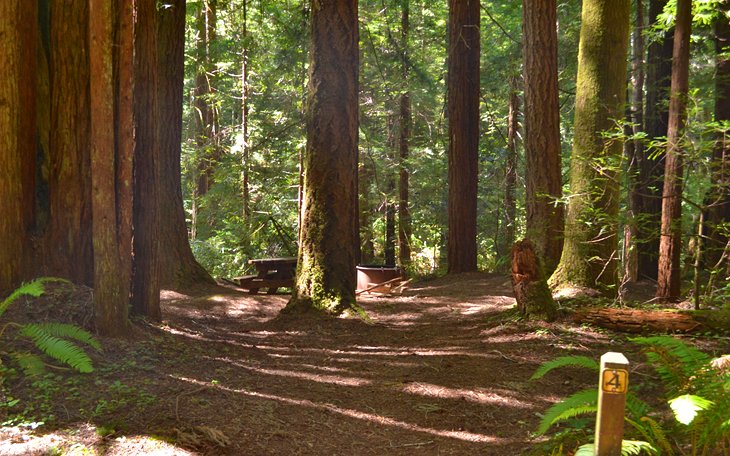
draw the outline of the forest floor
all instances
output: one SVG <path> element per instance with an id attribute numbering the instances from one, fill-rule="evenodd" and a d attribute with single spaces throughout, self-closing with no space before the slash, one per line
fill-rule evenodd
<path id="1" fill-rule="evenodd" d="M 162 325 L 136 324 L 134 339 L 123 341 L 103 340 L 104 352 L 93 356 L 97 370 L 87 375 L 59 374 L 34 382 L 17 378 L 6 385 L 22 401 L 13 408 L 0 406 L 0 422 L 12 416 L 26 424 L 0 427 L 0 455 L 55 454 L 130 455 L 134 454 L 189 455 L 518 455 L 533 451 L 541 440 L 532 437 L 542 413 L 555 402 L 576 391 L 594 386 L 597 380 L 585 371 L 566 369 L 530 383 L 529 378 L 542 362 L 564 355 L 587 355 L 597 359 L 606 351 L 623 351 L 632 362 L 632 376 L 650 384 L 653 375 L 636 347 L 626 341 L 625 335 L 578 326 L 567 320 L 550 323 L 525 322 L 517 319 L 508 277 L 474 273 L 416 283 L 400 296 L 364 296 L 359 300 L 372 322 L 356 318 L 318 319 L 300 316 L 278 317 L 288 295 L 253 295 L 231 288 L 200 289 L 190 293 L 164 292 Z M 45 300 L 69 299 L 70 291 L 50 290 Z M 79 303 L 89 298 L 77 289 L 71 297 Z M 658 397 L 659 391 L 650 387 L 643 394 Z M 28 421 L 46 421 L 33 431 Z"/>

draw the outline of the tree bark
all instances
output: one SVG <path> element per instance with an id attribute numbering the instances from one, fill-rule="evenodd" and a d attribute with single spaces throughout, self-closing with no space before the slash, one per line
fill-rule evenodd
<path id="1" fill-rule="evenodd" d="M 215 284 L 214 280 L 194 258 L 189 243 L 182 195 L 181 174 L 182 109 L 184 85 L 185 0 L 173 0 L 167 8 L 158 10 L 157 16 L 158 100 L 159 118 L 158 125 L 160 173 L 160 219 L 159 236 L 161 248 L 160 253 L 160 286 L 164 288 L 183 289 L 199 283 Z"/>
<path id="2" fill-rule="evenodd" d="M 128 331 L 128 310 L 129 284 L 122 273 L 118 245 L 115 178 L 115 138 L 113 48 L 113 15 L 111 2 L 104 0 L 89 0 L 90 98 L 91 121 L 90 136 L 91 147 L 92 215 L 94 258 L 94 310 L 96 330 L 102 335 L 121 336 Z"/>
<path id="3" fill-rule="evenodd" d="M 363 157 L 358 166 L 358 193 L 359 199 L 358 210 L 359 214 L 360 246 L 361 257 L 359 263 L 365 265 L 370 264 L 374 261 L 375 256 L 371 218 L 373 211 L 371 204 L 371 193 L 372 181 L 374 174 L 372 158 L 368 155 Z"/>
<path id="4" fill-rule="evenodd" d="M 506 156 L 505 173 L 504 220 L 503 219 L 504 233 L 504 237 L 501 243 L 502 247 L 499 249 L 498 256 L 503 258 L 508 254 L 507 250 L 512 246 L 515 240 L 516 222 L 516 200 L 517 170 L 517 151 L 516 140 L 519 129 L 519 123 L 518 119 L 519 111 L 519 103 L 518 90 L 516 78 L 510 78 L 510 91 L 508 111 L 507 158 Z"/>
<path id="5" fill-rule="evenodd" d="M 411 238 L 412 234 L 411 217 L 409 206 L 409 143 L 411 135 L 411 125 L 412 121 L 409 85 L 409 77 L 408 48 L 410 28 L 409 23 L 409 0 L 402 0 L 401 23 L 401 44 L 402 48 L 401 61 L 402 79 L 406 86 L 400 97 L 400 106 L 399 169 L 399 193 L 398 216 L 398 232 L 399 258 L 401 266 L 408 266 L 411 261 Z"/>
<path id="6" fill-rule="evenodd" d="M 304 193 L 301 240 L 299 249 L 297 275 L 292 297 L 287 306 L 288 310 L 315 310 L 327 313 L 338 314 L 355 306 L 355 291 L 356 283 L 355 266 L 358 248 L 357 170 L 358 156 L 357 146 L 358 132 L 358 75 L 359 65 L 357 0 L 343 0 L 336 2 L 311 1 L 310 55 L 308 96 L 307 145 L 304 167 Z"/>
<path id="7" fill-rule="evenodd" d="M 136 19 L 134 114 L 136 131 L 134 213 L 134 263 L 132 287 L 132 311 L 155 321 L 161 320 L 160 299 L 159 239 L 161 221 L 160 216 L 160 175 L 159 142 L 157 126 L 159 117 L 157 95 L 158 86 L 156 28 L 156 0 L 138 0 Z"/>
<path id="8" fill-rule="evenodd" d="M 636 245 L 639 276 L 656 280 L 658 272 L 659 233 L 661 224 L 661 209 L 664 167 L 664 150 L 659 151 L 645 147 L 641 155 L 637 155 L 639 205 L 636 216 L 641 221 L 637 224 Z M 652 141 L 666 136 L 667 132 L 669 91 L 670 87 L 673 38 L 672 33 L 667 32 L 660 41 L 649 43 L 647 50 L 647 62 L 645 84 L 646 90 L 645 105 L 644 130 Z M 668 0 L 649 0 L 649 9 L 648 26 L 656 24 L 659 16 Z"/>
<path id="9" fill-rule="evenodd" d="M 23 253 L 24 226 L 23 219 L 23 165 L 21 119 L 22 68 L 23 50 L 22 34 L 20 28 L 23 5 L 28 3 L 22 0 L 7 0 L 0 3 L 0 36 L 3 40 L 3 45 L 0 51 L 0 196 L 0 237 L 2 244 L 0 251 L 0 297 L 4 295 L 18 284 Z"/>
<path id="10" fill-rule="evenodd" d="M 448 200 L 448 273 L 454 273 L 477 271 L 476 223 L 477 212 L 479 125 L 480 45 L 480 6 L 478 0 L 449 0 L 449 48 L 447 81 L 448 101 L 449 142 L 448 155 L 449 159 L 448 170 L 449 193 Z"/>
<path id="11" fill-rule="evenodd" d="M 50 117 L 50 173 L 49 177 L 50 215 L 48 235 L 45 244 L 46 252 L 42 256 L 49 265 L 46 274 L 67 278 L 75 282 L 93 285 L 93 257 L 92 253 L 89 130 L 89 82 L 88 37 L 88 1 L 58 0 L 50 3 Z"/>
<path id="12" fill-rule="evenodd" d="M 614 119 L 623 117 L 625 97 L 626 63 L 629 33 L 630 0 L 586 0 L 583 4 L 578 67 L 575 121 L 575 134 L 571 162 L 570 187 L 571 197 L 568 204 L 564 245 L 560 262 L 549 283 L 556 289 L 573 287 L 596 288 L 608 291 L 616 284 L 617 258 L 617 226 L 619 193 L 617 169 L 622 151 L 621 143 L 603 137 L 601 133 L 614 128 Z"/>
<path id="13" fill-rule="evenodd" d="M 687 103 L 689 79 L 689 43 L 691 28 L 691 0 L 678 0 L 674 42 L 668 133 L 662 206 L 661 233 L 659 256 L 659 266 L 656 297 L 662 301 L 676 301 L 680 299 L 681 275 L 681 267 L 680 260 L 682 240 L 681 219 L 681 204 L 683 189 L 683 179 L 682 138 L 687 116 Z"/>
<path id="14" fill-rule="evenodd" d="M 538 254 L 542 257 L 547 275 L 551 274 L 558 264 L 563 246 L 564 212 L 562 204 L 556 204 L 562 196 L 560 121 L 558 90 L 558 76 L 557 19 L 556 0 L 523 0 L 523 15 L 524 31 L 523 52 L 524 60 L 525 134 L 524 138 L 526 183 L 527 237 L 534 242 Z"/>
<path id="15" fill-rule="evenodd" d="M 530 240 L 524 240 L 514 244 L 511 251 L 512 285 L 518 309 L 524 317 L 550 321 L 554 320 L 557 315 L 557 305 L 553 299 L 539 258 Z"/>

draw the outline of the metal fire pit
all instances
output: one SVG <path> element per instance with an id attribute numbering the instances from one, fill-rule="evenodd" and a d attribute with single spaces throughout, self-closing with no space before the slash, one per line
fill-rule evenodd
<path id="1" fill-rule="evenodd" d="M 388 281 L 402 276 L 402 271 L 399 267 L 379 265 L 362 265 L 356 267 L 357 271 L 357 292 L 362 292 L 374 285 L 381 284 Z M 397 285 L 395 282 L 387 285 L 373 288 L 367 292 L 385 293 L 389 292 L 393 286 Z"/>

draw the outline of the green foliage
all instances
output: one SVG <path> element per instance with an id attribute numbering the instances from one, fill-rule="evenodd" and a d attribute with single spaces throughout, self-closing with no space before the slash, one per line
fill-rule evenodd
<path id="1" fill-rule="evenodd" d="M 625 440 L 622 441 L 621 456 L 637 456 L 642 454 L 653 455 L 659 454 L 658 450 L 648 443 L 643 441 Z M 579 447 L 574 456 L 595 456 L 595 445 L 591 442 L 590 444 L 586 444 Z"/>
<path id="2" fill-rule="evenodd" d="M 45 363 L 39 356 L 30 352 L 17 348 L 20 339 L 24 338 L 32 341 L 36 349 L 48 356 L 82 373 L 92 372 L 93 368 L 91 360 L 84 350 L 74 342 L 80 342 L 88 345 L 98 351 L 102 350 L 99 342 L 88 332 L 74 325 L 58 323 L 30 323 L 22 324 L 10 321 L 5 323 L 0 331 L 0 337 L 8 337 L 7 328 L 13 328 L 13 336 L 0 352 L 0 354 L 13 359 L 27 376 L 36 376 L 45 372 Z M 44 292 L 43 284 L 50 281 L 63 281 L 62 279 L 46 278 L 40 278 L 23 285 L 17 289 L 0 304 L 0 318 L 4 314 L 8 307 L 21 296 L 40 297 Z M 10 371 L 0 362 L 0 375 Z"/>
<path id="3" fill-rule="evenodd" d="M 560 357 L 543 363 L 529 380 L 536 380 L 541 378 L 549 372 L 555 369 L 568 366 L 575 367 L 581 367 L 598 372 L 600 366 L 594 359 L 584 356 L 568 356 L 564 357 Z"/>
<path id="4" fill-rule="evenodd" d="M 597 411 L 597 391 L 594 389 L 587 389 L 574 394 L 550 407 L 542 417 L 537 430 L 537 435 L 543 435 L 552 425 L 580 415 L 593 414 Z"/>

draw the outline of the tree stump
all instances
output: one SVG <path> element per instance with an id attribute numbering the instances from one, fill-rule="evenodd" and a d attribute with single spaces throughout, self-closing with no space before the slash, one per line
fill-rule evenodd
<path id="1" fill-rule="evenodd" d="M 512 285 L 518 309 L 524 317 L 549 321 L 555 319 L 557 312 L 557 305 L 553 299 L 542 268 L 540 260 L 536 254 L 533 245 L 528 239 L 514 243 L 511 252 L 512 278 Z"/>

